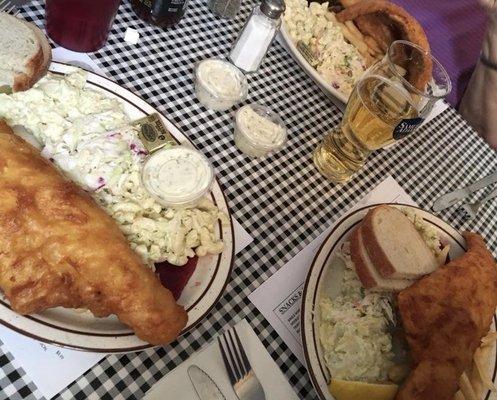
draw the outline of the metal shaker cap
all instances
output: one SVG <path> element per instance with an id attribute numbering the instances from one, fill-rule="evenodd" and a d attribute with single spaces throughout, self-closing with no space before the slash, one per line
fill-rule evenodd
<path id="1" fill-rule="evenodd" d="M 284 0 L 263 0 L 260 7 L 262 13 L 272 19 L 278 19 L 285 10 L 286 6 L 285 5 Z"/>

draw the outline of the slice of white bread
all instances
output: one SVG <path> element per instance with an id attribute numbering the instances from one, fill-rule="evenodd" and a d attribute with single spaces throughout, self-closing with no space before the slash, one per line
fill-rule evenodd
<path id="1" fill-rule="evenodd" d="M 46 36 L 42 30 L 32 23 L 23 20 L 19 20 L 24 24 L 32 30 L 38 39 L 38 41 L 42 49 L 43 58 L 41 66 L 38 70 L 39 74 L 41 75 L 40 78 L 44 76 L 48 70 L 48 68 L 52 60 L 52 50 L 49 42 Z"/>
<path id="2" fill-rule="evenodd" d="M 360 226 L 350 235 L 350 247 L 351 257 L 357 274 L 364 288 L 382 291 L 399 291 L 404 289 L 413 284 L 415 280 L 384 278 L 379 274 L 373 262 L 369 256 L 364 246 L 362 234 L 362 229 Z"/>
<path id="3" fill-rule="evenodd" d="M 384 278 L 407 279 L 416 279 L 432 272 L 438 267 L 437 259 L 409 219 L 397 208 L 384 205 L 380 205 L 369 211 L 362 224 L 361 230 L 364 245 L 369 256 L 378 271 Z"/>
<path id="4" fill-rule="evenodd" d="M 51 60 L 51 49 L 47 39 L 41 30 L 32 24 L 21 20 L 6 13 L 0 13 L 0 87 L 9 87 L 14 91 L 20 91 L 29 89 L 38 80 L 46 73 Z"/>

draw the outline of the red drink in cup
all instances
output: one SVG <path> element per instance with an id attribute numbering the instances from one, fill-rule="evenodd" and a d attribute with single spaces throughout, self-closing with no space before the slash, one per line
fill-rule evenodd
<path id="1" fill-rule="evenodd" d="M 90 52 L 98 50 L 105 44 L 120 2 L 120 0 L 46 0 L 46 29 L 50 38 L 60 45 L 68 49 L 80 52 Z"/>

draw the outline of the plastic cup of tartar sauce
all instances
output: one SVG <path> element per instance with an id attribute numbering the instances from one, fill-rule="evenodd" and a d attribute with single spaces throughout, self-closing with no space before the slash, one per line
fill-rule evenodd
<path id="1" fill-rule="evenodd" d="M 287 139 L 287 131 L 281 118 L 267 107 L 255 104 L 250 104 L 242 107 L 236 112 L 234 120 L 234 137 L 235 143 L 239 150 L 248 155 L 254 157 L 263 157 L 271 152 L 283 147 Z"/>
<path id="2" fill-rule="evenodd" d="M 164 148 L 153 153 L 145 160 L 142 170 L 142 181 L 145 188 L 149 193 L 153 197 L 161 204 L 167 207 L 194 207 L 204 196 L 210 192 L 214 177 L 214 171 L 208 159 L 200 152 L 192 148 L 185 146 L 175 146 L 168 148 Z"/>
<path id="3" fill-rule="evenodd" d="M 207 108 L 218 111 L 224 111 L 229 109 L 246 98 L 248 91 L 248 83 L 244 74 L 234 65 L 226 61 L 212 58 L 204 60 L 196 64 L 195 71 L 195 90 L 197 99 Z"/>

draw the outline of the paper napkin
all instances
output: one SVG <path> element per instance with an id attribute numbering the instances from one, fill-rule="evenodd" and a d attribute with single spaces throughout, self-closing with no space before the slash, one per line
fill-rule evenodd
<path id="1" fill-rule="evenodd" d="M 209 345 L 192 356 L 160 380 L 146 393 L 144 400 L 162 400 L 166 399 L 183 400 L 198 400 L 197 395 L 188 377 L 187 370 L 189 366 L 196 365 L 206 372 L 212 379 L 221 391 L 227 400 L 238 400 L 233 390 L 223 363 L 216 337 Z M 267 399 L 297 400 L 298 398 L 292 388 L 247 321 L 244 319 L 235 325 L 238 334 L 255 373 L 262 385 Z"/>

